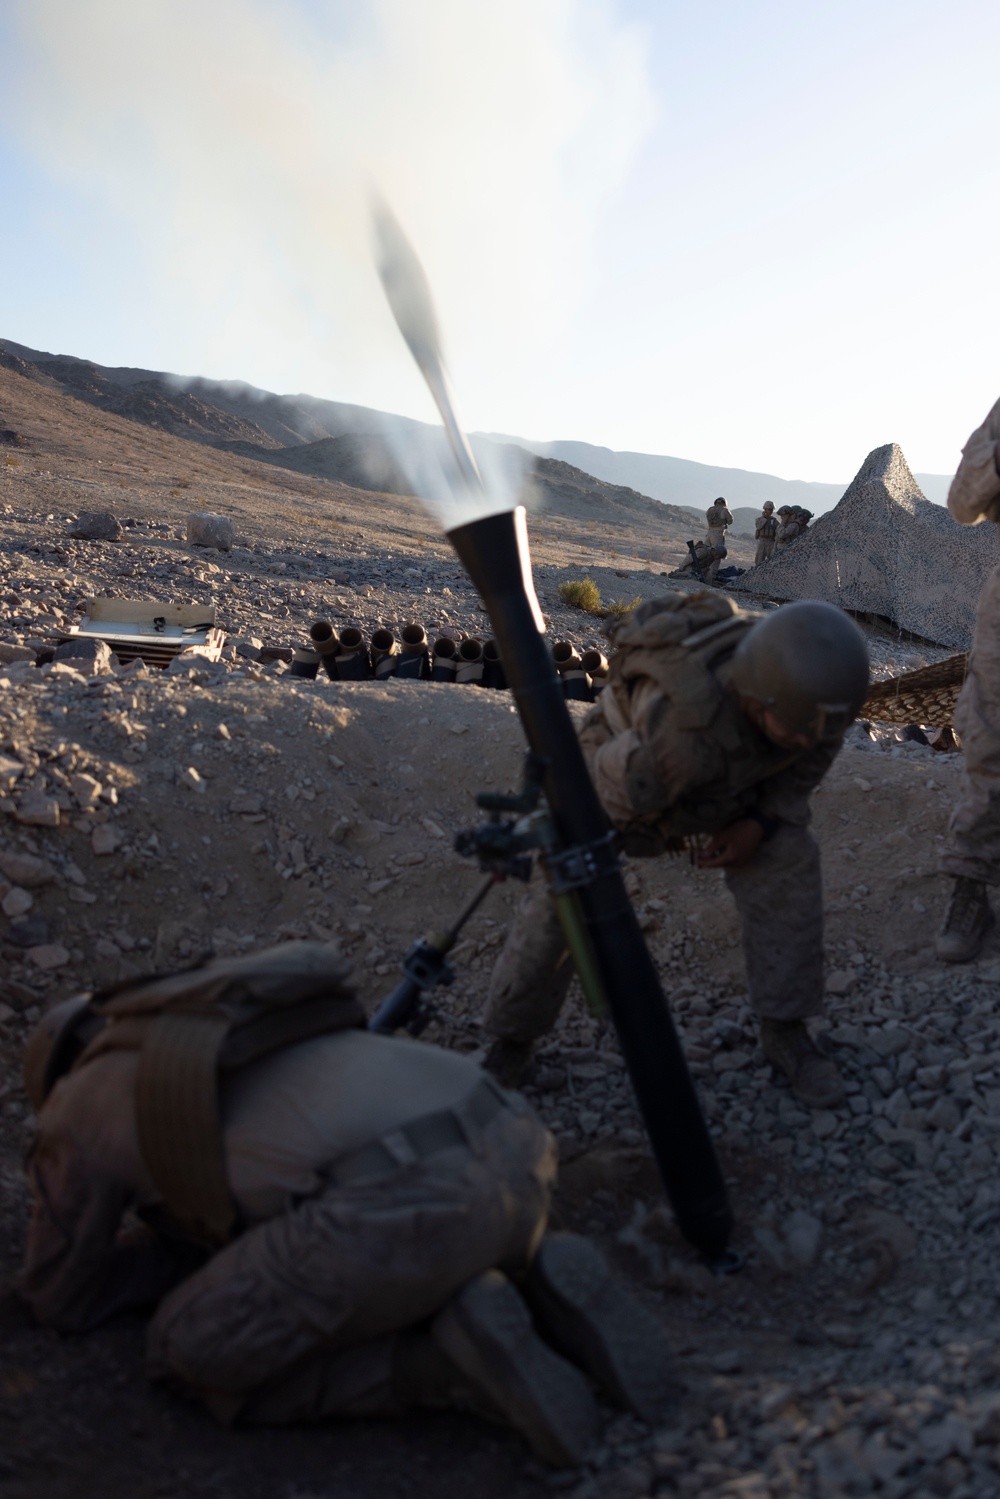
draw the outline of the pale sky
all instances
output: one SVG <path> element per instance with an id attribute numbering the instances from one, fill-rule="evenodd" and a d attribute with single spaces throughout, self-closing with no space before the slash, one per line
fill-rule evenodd
<path id="1" fill-rule="evenodd" d="M 410 231 L 435 287 L 463 416 L 469 427 L 673 455 L 804 479 L 847 482 L 872 447 L 898 440 L 915 471 L 951 473 L 965 438 L 1000 394 L 996 265 L 1000 243 L 1000 7 L 995 0 L 839 0 L 837 5 L 718 0 L 713 5 L 647 0 L 292 0 L 3 0 L 0 27 L 5 99 L 0 134 L 0 337 L 100 361 L 227 378 L 431 417 L 432 407 L 385 309 L 369 258 L 366 190 L 376 181 Z"/>

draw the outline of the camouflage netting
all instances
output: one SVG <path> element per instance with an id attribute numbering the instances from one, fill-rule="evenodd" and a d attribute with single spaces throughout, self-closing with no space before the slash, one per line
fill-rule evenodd
<path id="1" fill-rule="evenodd" d="M 860 716 L 886 722 L 905 723 L 951 724 L 956 703 L 967 672 L 969 655 L 963 652 L 948 657 L 944 660 L 897 677 L 872 683 Z"/>
<path id="2" fill-rule="evenodd" d="M 986 576 L 1000 560 L 995 526 L 960 527 L 943 507 L 925 500 L 898 445 L 891 444 L 871 452 L 835 509 L 817 519 L 806 533 L 766 563 L 745 572 L 730 587 L 775 599 L 824 599 L 856 613 L 880 616 L 927 640 L 966 650 L 971 644 L 976 600 Z"/>

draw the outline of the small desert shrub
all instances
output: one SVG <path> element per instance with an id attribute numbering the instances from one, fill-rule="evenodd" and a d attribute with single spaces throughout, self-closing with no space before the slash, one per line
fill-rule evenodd
<path id="1" fill-rule="evenodd" d="M 607 618 L 621 619 L 630 614 L 637 608 L 642 601 L 641 596 L 635 596 L 632 600 L 628 601 L 617 599 L 601 608 L 600 613 L 602 617 Z"/>
<path id="2" fill-rule="evenodd" d="M 601 614 L 600 592 L 596 584 L 589 578 L 561 583 L 558 592 L 564 603 L 596 616 Z"/>
<path id="3" fill-rule="evenodd" d="M 589 578 L 562 583 L 559 587 L 559 595 L 566 604 L 601 618 L 621 619 L 632 612 L 641 602 L 641 596 L 636 596 L 630 602 L 619 598 L 606 604 L 602 603 L 597 585 Z"/>

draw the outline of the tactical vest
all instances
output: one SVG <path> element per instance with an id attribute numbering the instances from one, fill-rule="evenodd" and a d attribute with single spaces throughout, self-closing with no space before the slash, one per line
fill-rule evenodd
<path id="1" fill-rule="evenodd" d="M 639 678 L 651 678 L 662 694 L 664 715 L 670 714 L 670 727 L 701 738 L 709 748 L 723 751 L 724 771 L 718 780 L 699 785 L 670 804 L 655 769 L 655 743 L 645 742 L 629 759 L 627 790 L 643 824 L 655 828 L 668 840 L 721 829 L 756 807 L 761 783 L 793 763 L 800 754 L 776 747 L 750 722 L 734 696 L 726 691 L 716 674 L 762 614 L 739 609 L 732 600 L 720 595 L 674 593 L 642 606 L 614 632 L 615 653 L 611 660 L 608 684 L 594 713 L 602 712 L 612 733 L 632 728 L 631 693 Z M 655 742 L 655 726 L 648 734 Z"/>
<path id="2" fill-rule="evenodd" d="M 238 1224 L 238 1214 L 226 1176 L 220 1096 L 223 1077 L 266 1055 L 312 1037 L 366 1025 L 365 1011 L 348 985 L 349 965 L 333 946 L 315 942 L 290 942 L 247 957 L 211 961 L 202 967 L 127 981 L 93 995 L 90 1009 L 106 1022 L 75 1063 L 74 1071 L 109 1050 L 139 1051 L 135 1104 L 139 1144 L 146 1166 L 171 1218 L 193 1239 L 215 1246 L 229 1241 Z"/>

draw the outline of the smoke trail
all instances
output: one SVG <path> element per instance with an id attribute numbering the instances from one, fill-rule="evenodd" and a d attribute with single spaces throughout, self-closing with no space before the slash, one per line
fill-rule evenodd
<path id="1" fill-rule="evenodd" d="M 459 0 L 374 0 L 354 6 L 314 0 L 8 0 L 5 116 L 49 173 L 106 207 L 106 238 L 78 246 L 109 302 L 94 318 L 113 325 L 113 261 L 123 243 L 137 245 L 147 269 L 147 304 L 122 312 L 122 330 L 137 319 L 152 343 L 149 362 L 168 349 L 181 368 L 431 415 L 399 347 L 370 265 L 365 184 L 378 181 L 414 234 L 439 294 L 457 376 L 475 413 L 494 426 L 504 419 L 503 392 L 517 380 L 522 394 L 546 376 L 525 354 L 559 337 L 588 279 L 589 248 L 604 204 L 626 168 L 652 114 L 640 40 L 612 17 L 609 0 L 504 0 L 503 6 Z"/>

